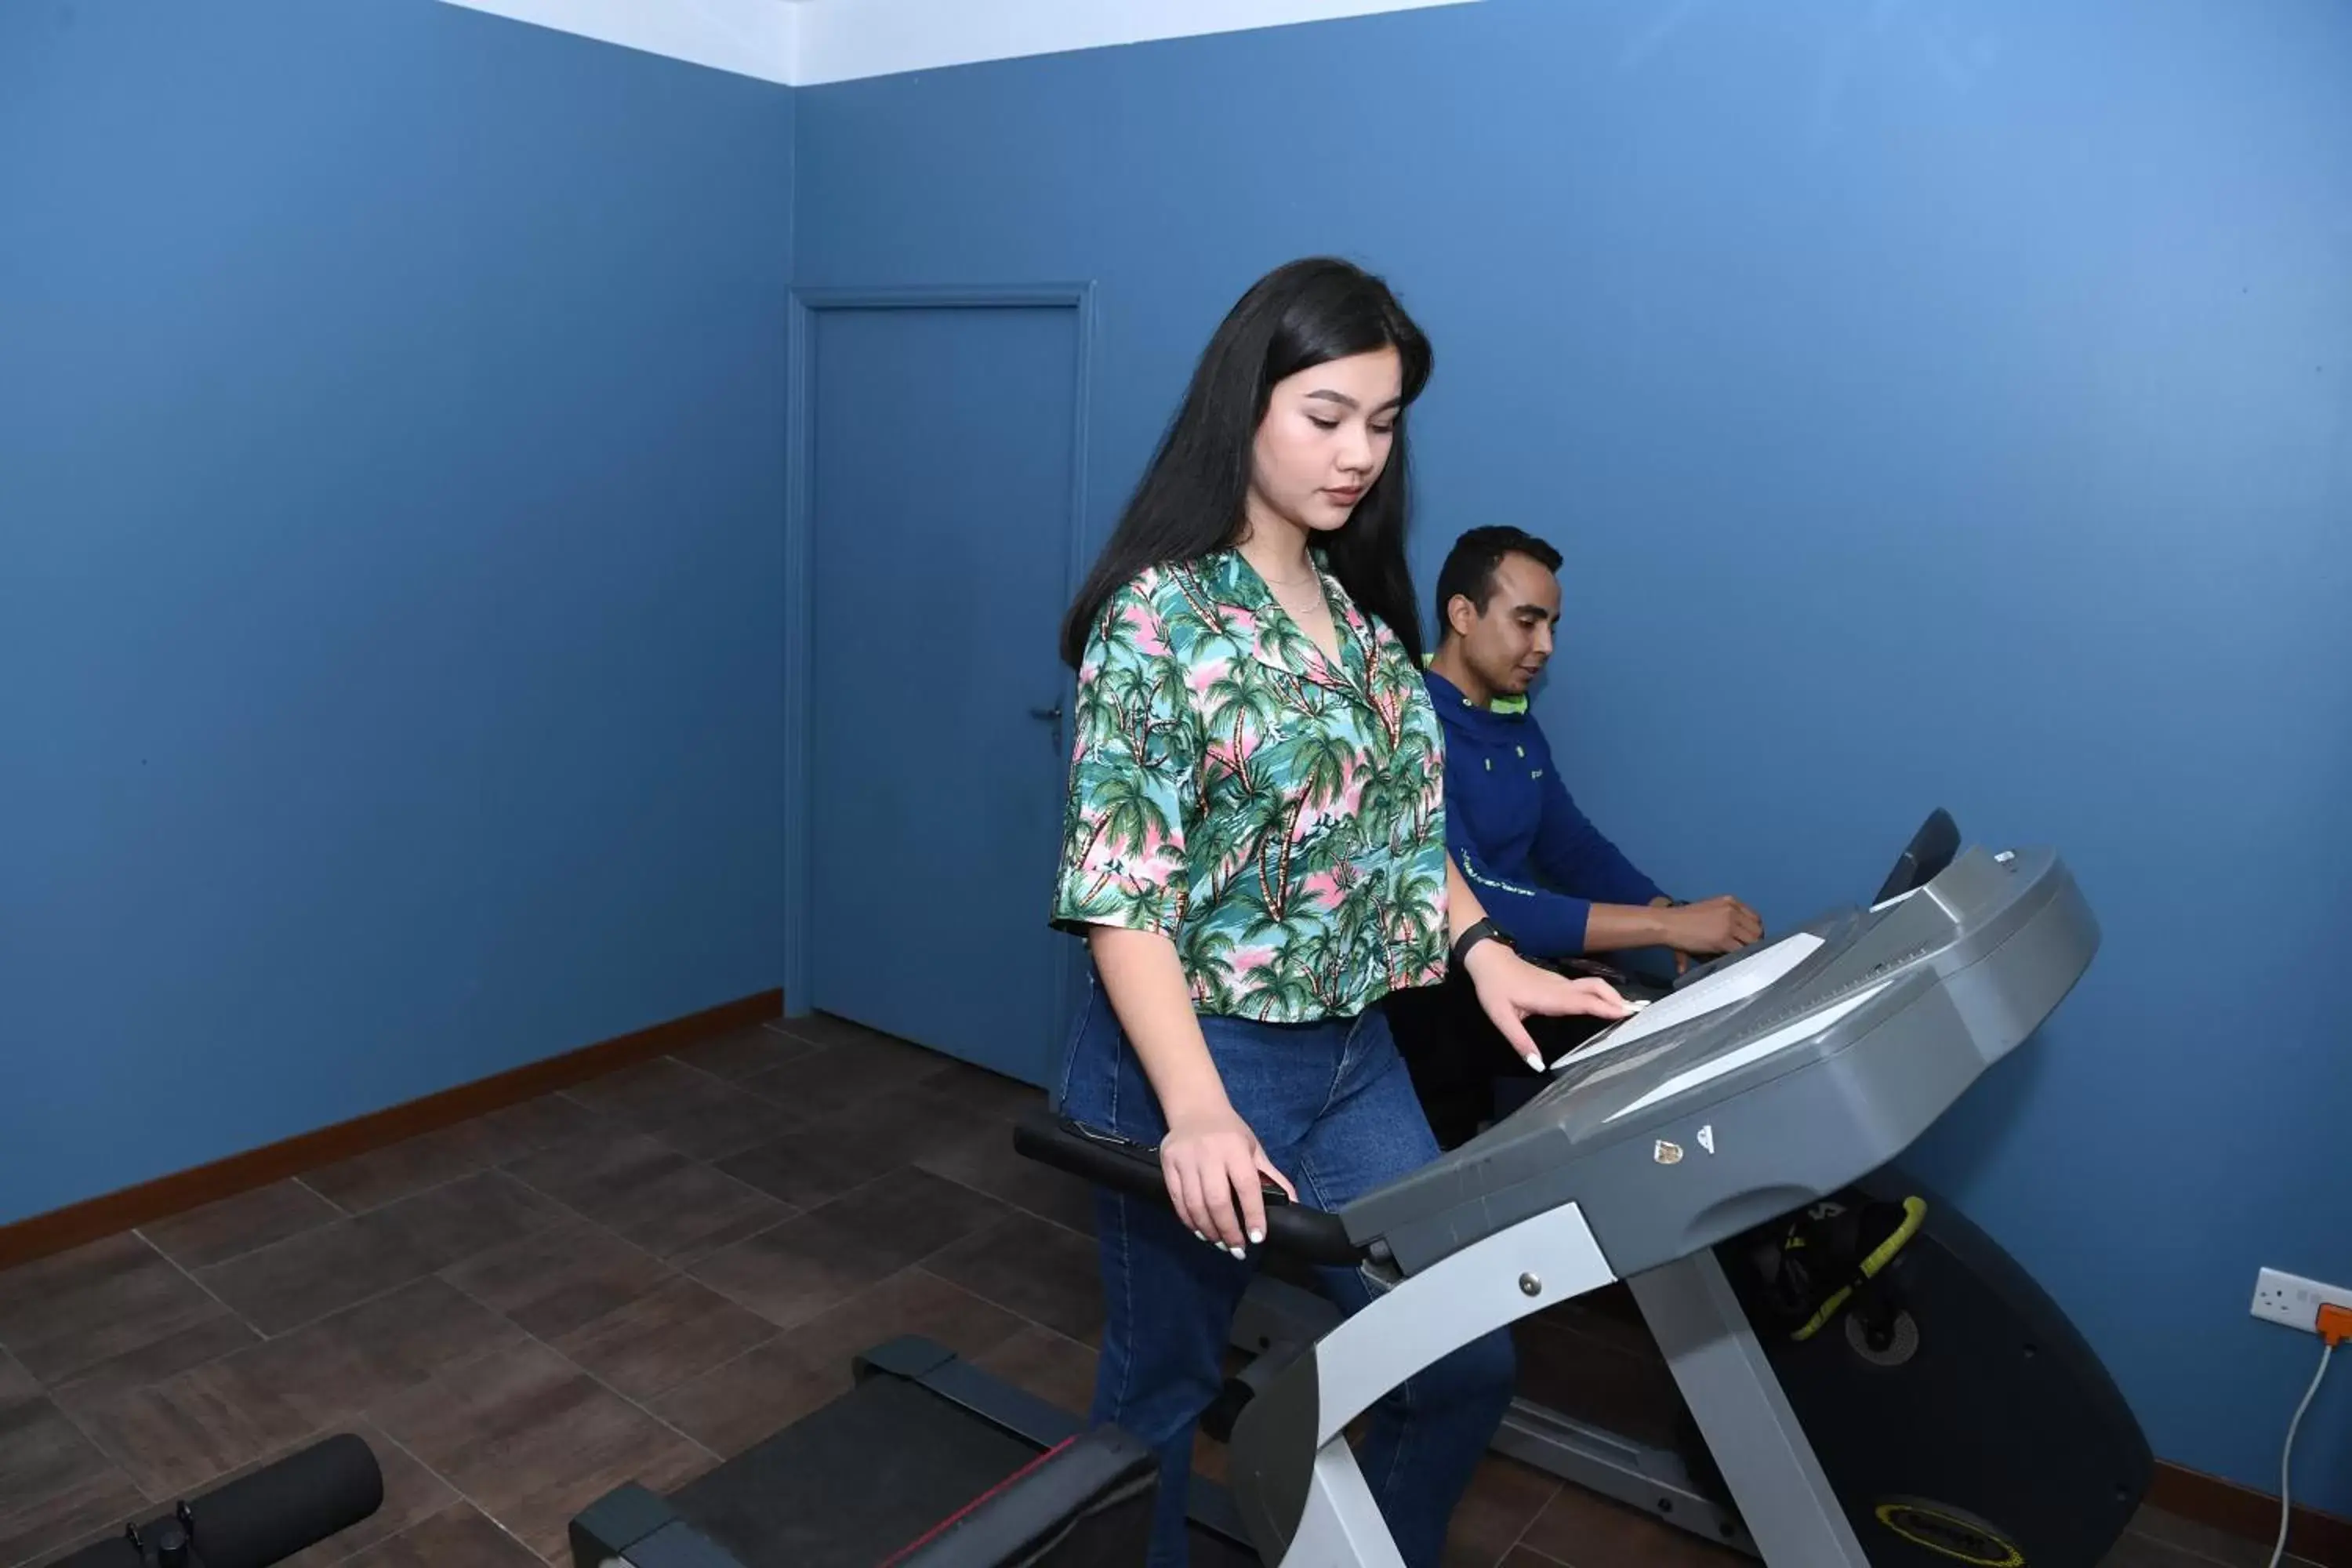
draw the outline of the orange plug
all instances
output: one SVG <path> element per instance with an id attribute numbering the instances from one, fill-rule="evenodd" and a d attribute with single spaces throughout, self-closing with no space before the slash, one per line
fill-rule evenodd
<path id="1" fill-rule="evenodd" d="M 2318 1307 L 2315 1331 L 2331 1348 L 2352 1337 L 2352 1309 L 2327 1302 Z"/>

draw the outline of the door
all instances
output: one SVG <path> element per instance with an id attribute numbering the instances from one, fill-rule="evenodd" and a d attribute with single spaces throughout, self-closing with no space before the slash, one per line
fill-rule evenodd
<path id="1" fill-rule="evenodd" d="M 813 310 L 809 369 L 810 763 L 809 1005 L 1037 1085 L 1059 1054 L 1062 936 L 1046 926 L 1067 762 L 1056 632 L 1071 589 L 1081 330 L 1076 306 L 915 306 Z"/>

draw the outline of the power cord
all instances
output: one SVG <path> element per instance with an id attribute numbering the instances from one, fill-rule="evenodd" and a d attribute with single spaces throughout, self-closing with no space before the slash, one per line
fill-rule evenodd
<path id="1" fill-rule="evenodd" d="M 2352 1334 L 2352 1311 L 2328 1303 L 2319 1308 L 2315 1328 L 2325 1342 L 2318 1367 L 2290 1423 L 2282 1457 L 2281 1479 L 2282 1521 L 2278 1540 L 2268 1568 L 2281 1568 L 2287 1545 L 2292 1517 L 2290 1484 L 2292 1449 L 2301 1421 L 2320 1386 L 2336 1346 Z"/>

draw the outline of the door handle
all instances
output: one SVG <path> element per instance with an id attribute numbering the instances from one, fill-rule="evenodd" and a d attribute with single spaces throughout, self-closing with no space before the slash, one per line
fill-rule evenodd
<path id="1" fill-rule="evenodd" d="M 1032 719 L 1050 725 L 1050 740 L 1055 752 L 1059 753 L 1062 744 L 1064 710 L 1061 703 L 1056 702 L 1049 706 L 1033 706 L 1027 710 Z"/>

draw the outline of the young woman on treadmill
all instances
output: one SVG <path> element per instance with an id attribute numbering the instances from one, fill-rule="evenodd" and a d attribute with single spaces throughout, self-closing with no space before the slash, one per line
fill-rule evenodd
<path id="1" fill-rule="evenodd" d="M 1053 920 L 1087 938 L 1094 971 L 1055 1095 L 1064 1114 L 1159 1149 L 1172 1209 L 1098 1188 L 1097 1228 L 1107 1316 L 1093 1411 L 1159 1448 L 1163 1479 L 1150 1563 L 1183 1563 L 1186 1492 L 1195 1421 L 1221 1386 L 1223 1350 L 1265 1226 L 1261 1176 L 1304 1204 L 1333 1210 L 1440 1153 L 1377 1005 L 1390 991 L 1434 984 L 1459 965 L 1501 1034 L 1537 1061 L 1523 1019 L 1531 1015 L 1625 1016 L 1615 991 L 1524 963 L 1494 931 L 1444 847 L 1442 734 L 1421 676 L 1422 644 L 1408 563 L 1405 416 L 1432 369 L 1429 343 L 1380 280 L 1344 262 L 1317 259 L 1286 265 L 1250 289 L 1211 340 L 1163 443 L 1063 625 L 1060 651 L 1078 673 L 1077 724 Z M 1406 1563 L 1435 1568 L 1452 1512 L 1508 1404 L 1515 1364 L 1508 1337 L 1498 1331 L 1424 1370 L 1379 1408 L 1358 1458 Z M 1370 1299 L 1357 1273 L 1326 1269 L 1325 1289 L 1350 1313 Z"/>

